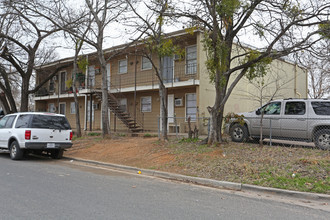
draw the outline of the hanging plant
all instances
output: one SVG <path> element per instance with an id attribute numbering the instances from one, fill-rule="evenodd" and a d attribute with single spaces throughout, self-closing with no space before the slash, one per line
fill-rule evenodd
<path id="1" fill-rule="evenodd" d="M 79 69 L 84 73 L 85 73 L 88 66 L 88 62 L 87 58 L 85 58 L 81 56 L 78 60 L 77 63 Z"/>

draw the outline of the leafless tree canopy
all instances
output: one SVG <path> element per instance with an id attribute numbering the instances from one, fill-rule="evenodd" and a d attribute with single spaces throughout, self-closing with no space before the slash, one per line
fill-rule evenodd
<path id="1" fill-rule="evenodd" d="M 10 68 L 6 68 L 7 74 L 8 75 L 10 71 L 17 74 L 20 78 L 17 82 L 21 91 L 20 99 L 20 111 L 28 111 L 28 106 L 29 94 L 36 92 L 32 88 L 30 83 L 33 77 L 33 70 L 36 65 L 41 65 L 52 60 L 57 57 L 53 52 L 56 45 L 52 46 L 51 40 L 47 42 L 47 45 L 43 44 L 51 36 L 62 30 L 41 17 L 41 14 L 46 13 L 43 7 L 40 6 L 40 2 L 45 3 L 50 7 L 54 6 L 53 1 L 39 1 L 29 0 L 25 1 L 7 0 L 2 0 L 0 6 L 0 61 L 2 65 L 10 66 Z M 11 107 L 11 111 L 18 111 L 15 107 L 15 103 L 11 96 L 11 89 L 7 86 L 3 86 L 3 90 Z M 4 84 L 8 77 L 2 77 L 2 81 Z"/>

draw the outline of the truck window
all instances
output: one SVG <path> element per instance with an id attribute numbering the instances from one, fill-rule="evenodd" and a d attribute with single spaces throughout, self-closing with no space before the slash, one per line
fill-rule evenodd
<path id="1" fill-rule="evenodd" d="M 8 119 L 4 127 L 5 128 L 12 128 L 14 120 L 15 120 L 16 116 L 17 115 L 12 115 L 14 116 L 8 116 Z"/>
<path id="2" fill-rule="evenodd" d="M 306 112 L 306 106 L 305 102 L 286 102 L 285 109 L 285 115 L 304 115 Z"/>
<path id="3" fill-rule="evenodd" d="M 16 128 L 28 128 L 29 122 L 31 118 L 31 115 L 20 115 L 18 119 L 17 120 L 15 127 Z"/>
<path id="4" fill-rule="evenodd" d="M 315 113 L 315 114 L 320 115 L 330 115 L 330 102 L 312 102 L 312 107 Z"/>
<path id="5" fill-rule="evenodd" d="M 281 102 L 272 102 L 274 103 L 270 103 L 262 108 L 262 111 L 264 111 L 264 114 L 267 115 L 279 115 L 281 110 Z"/>

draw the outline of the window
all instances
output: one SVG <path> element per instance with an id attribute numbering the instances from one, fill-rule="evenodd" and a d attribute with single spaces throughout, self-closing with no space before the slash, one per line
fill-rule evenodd
<path id="1" fill-rule="evenodd" d="M 305 102 L 287 102 L 285 106 L 285 114 L 288 115 L 304 115 L 306 111 L 306 107 Z"/>
<path id="2" fill-rule="evenodd" d="M 71 102 L 70 105 L 70 114 L 76 114 L 76 107 L 75 102 Z"/>
<path id="3" fill-rule="evenodd" d="M 197 108 L 196 93 L 192 93 L 190 94 L 186 94 L 186 119 L 187 121 L 190 116 L 191 120 L 192 121 L 196 121 Z"/>
<path id="4" fill-rule="evenodd" d="M 70 125 L 66 118 L 62 116 L 58 116 L 40 115 L 34 115 L 32 119 L 31 128 L 51 129 L 55 129 L 66 130 L 71 129 Z"/>
<path id="5" fill-rule="evenodd" d="M 311 103 L 313 108 L 313 109 L 315 113 L 315 114 L 320 115 L 330 115 L 330 102 L 313 102 Z"/>
<path id="6" fill-rule="evenodd" d="M 60 75 L 60 89 L 61 93 L 65 93 L 66 91 L 66 85 L 67 73 L 65 72 L 61 72 Z"/>
<path id="7" fill-rule="evenodd" d="M 149 97 L 141 97 L 141 112 L 151 112 L 151 96 L 147 96 Z"/>
<path id="8" fill-rule="evenodd" d="M 56 111 L 56 109 L 54 103 L 50 103 L 49 106 L 49 110 L 48 111 L 52 113 L 55 113 Z"/>
<path id="9" fill-rule="evenodd" d="M 119 72 L 120 74 L 125 73 L 127 73 L 127 59 L 123 60 L 120 60 L 119 63 Z"/>
<path id="10" fill-rule="evenodd" d="M 49 92 L 54 92 L 55 88 L 55 82 L 53 77 L 52 77 L 49 82 Z"/>
<path id="11" fill-rule="evenodd" d="M 60 109 L 59 113 L 65 115 L 66 113 L 66 104 L 64 103 L 60 103 L 59 106 L 59 111 Z"/>
<path id="12" fill-rule="evenodd" d="M 191 46 L 186 48 L 186 74 L 196 74 L 197 70 L 197 49 L 196 44 L 195 46 Z"/>
<path id="13" fill-rule="evenodd" d="M 119 105 L 119 109 L 120 109 L 124 112 L 128 111 L 127 110 L 127 98 L 120 98 L 122 99 L 118 99 Z"/>
<path id="14" fill-rule="evenodd" d="M 8 115 L 6 118 L 6 116 L 0 120 L 0 128 L 5 128 L 6 123 L 8 119 Z"/>
<path id="15" fill-rule="evenodd" d="M 88 86 L 93 87 L 95 86 L 95 66 L 89 66 L 88 69 Z"/>
<path id="16" fill-rule="evenodd" d="M 262 106 L 262 111 L 264 111 L 264 114 L 267 115 L 279 115 L 281 110 L 281 102 L 273 102 L 268 104 L 263 107 Z"/>
<path id="17" fill-rule="evenodd" d="M 147 70 L 152 69 L 152 65 L 151 61 L 147 58 L 146 57 L 142 57 L 142 70 Z"/>
<path id="18" fill-rule="evenodd" d="M 15 127 L 16 128 L 28 128 L 29 122 L 32 116 L 33 115 L 20 115 L 18 119 L 17 120 Z"/>
<path id="19" fill-rule="evenodd" d="M 13 116 L 9 116 L 5 117 L 1 120 L 0 127 L 1 128 L 12 128 L 14 120 L 15 120 L 16 116 L 14 114 Z"/>

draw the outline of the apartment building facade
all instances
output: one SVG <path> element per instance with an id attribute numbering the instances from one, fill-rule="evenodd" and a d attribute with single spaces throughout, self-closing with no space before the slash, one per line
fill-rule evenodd
<path id="1" fill-rule="evenodd" d="M 126 48 L 124 45 L 104 50 L 106 58 L 115 52 L 122 51 L 107 61 L 107 70 L 108 92 L 113 99 L 108 102 L 114 102 L 115 106 L 109 106 L 110 114 L 110 127 L 112 131 L 125 132 L 143 131 L 148 132 L 156 132 L 159 128 L 160 103 L 159 98 L 159 82 L 154 68 L 149 60 L 137 52 L 144 47 L 143 43 Z M 175 55 L 163 58 L 163 80 L 167 89 L 168 97 L 168 131 L 184 133 L 188 131 L 188 118 L 190 117 L 193 127 L 199 128 L 200 133 L 206 133 L 208 118 L 207 106 L 213 106 L 215 98 L 215 88 L 210 82 L 205 64 L 206 56 L 201 40 L 203 36 L 203 32 L 195 31 L 193 35 L 183 30 L 167 34 L 171 39 L 185 51 L 184 56 Z M 37 70 L 37 83 L 42 80 L 59 65 L 67 65 L 68 67 L 58 72 L 35 96 L 35 111 L 57 112 L 66 115 L 74 130 L 76 126 L 75 121 L 76 115 L 72 87 L 73 58 L 67 58 L 44 66 Z M 77 94 L 79 102 L 80 121 L 83 129 L 88 130 L 101 130 L 101 91 L 102 79 L 96 55 L 92 53 L 85 56 L 88 61 L 88 67 L 85 72 L 81 71 L 77 74 Z M 277 97 L 282 98 L 298 97 L 307 98 L 307 72 L 296 65 L 280 60 L 275 60 L 270 67 L 270 73 L 285 84 L 281 87 L 282 93 Z M 226 105 L 225 112 L 241 112 L 255 109 L 259 104 L 248 97 L 247 94 L 260 95 L 255 87 L 249 82 L 241 80 Z M 270 83 L 266 92 L 271 93 L 276 90 L 279 82 Z M 132 129 L 127 125 L 134 122 L 140 129 Z M 156 55 L 152 55 L 152 59 L 158 64 Z M 123 120 L 123 113 L 127 121 Z"/>

